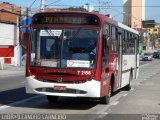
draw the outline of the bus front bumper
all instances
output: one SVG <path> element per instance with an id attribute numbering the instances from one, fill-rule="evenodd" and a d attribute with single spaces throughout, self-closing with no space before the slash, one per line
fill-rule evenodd
<path id="1" fill-rule="evenodd" d="M 26 78 L 26 85 L 25 83 L 26 88 L 26 92 L 29 93 L 39 94 L 55 96 L 59 96 L 74 97 L 92 97 L 99 98 L 100 96 L 100 88 L 101 84 L 100 82 L 93 79 L 84 83 L 78 84 L 73 84 L 57 83 L 51 83 L 39 81 L 31 76 Z M 56 91 L 55 89 L 56 87 Z M 58 87 L 58 91 L 57 89 Z"/>

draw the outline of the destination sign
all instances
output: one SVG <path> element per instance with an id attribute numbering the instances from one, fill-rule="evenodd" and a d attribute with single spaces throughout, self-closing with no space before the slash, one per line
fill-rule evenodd
<path id="1" fill-rule="evenodd" d="M 44 20 L 45 23 L 49 23 L 60 24 L 64 24 L 62 23 L 67 24 L 88 24 L 89 23 L 89 19 L 88 19 L 85 17 L 66 17 L 68 16 L 64 17 L 60 17 L 56 16 L 57 17 L 45 17 Z"/>
<path id="2" fill-rule="evenodd" d="M 54 15 L 50 14 L 38 14 L 38 15 L 34 17 L 33 22 L 33 24 L 61 24 L 76 25 L 99 25 L 99 20 L 96 16 L 88 15 L 74 15 L 58 14 Z"/>

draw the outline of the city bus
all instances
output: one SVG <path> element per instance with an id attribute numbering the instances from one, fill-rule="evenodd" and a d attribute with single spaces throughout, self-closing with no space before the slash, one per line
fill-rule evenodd
<path id="1" fill-rule="evenodd" d="M 102 14 L 89 12 L 71 11 L 56 11 L 50 12 L 44 11 L 46 12 L 37 13 L 32 17 L 32 21 L 30 25 L 30 30 L 27 47 L 26 74 L 26 92 L 45 95 L 48 101 L 52 103 L 57 101 L 59 97 L 78 97 L 95 99 L 99 102 L 103 104 L 108 104 L 111 96 L 118 90 L 122 88 L 127 90 L 131 90 L 132 81 L 138 77 L 139 71 L 139 62 L 138 45 L 139 33 L 135 30 Z"/>

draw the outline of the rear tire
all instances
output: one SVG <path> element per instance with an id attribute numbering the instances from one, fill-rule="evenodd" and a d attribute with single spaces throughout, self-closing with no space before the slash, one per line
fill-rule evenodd
<path id="1" fill-rule="evenodd" d="M 49 103 L 53 103 L 57 102 L 59 97 L 57 96 L 48 96 L 47 94 L 47 99 Z"/>
<path id="2" fill-rule="evenodd" d="M 129 80 L 129 84 L 127 86 L 126 85 L 124 89 L 127 91 L 130 91 L 132 87 L 131 82 L 132 84 L 133 75 L 132 77 L 132 72 L 130 72 Z"/>

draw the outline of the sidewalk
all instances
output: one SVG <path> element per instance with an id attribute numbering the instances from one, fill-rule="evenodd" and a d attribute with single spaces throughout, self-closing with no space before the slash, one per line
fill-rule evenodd
<path id="1" fill-rule="evenodd" d="M 155 60 L 149 64 L 145 64 L 144 66 L 140 67 L 140 72 L 138 79 L 133 81 L 132 84 L 133 87 L 132 88 L 126 95 L 120 98 L 119 103 L 111 108 L 110 109 L 109 114 L 120 114 L 127 115 L 131 114 L 138 115 L 148 115 L 152 114 L 158 116 L 156 115 L 160 114 L 160 93 L 159 95 L 160 87 L 160 79 L 159 81 L 160 75 L 160 62 L 159 60 Z M 156 119 L 154 116 L 150 119 L 151 118 L 149 117 L 143 120 L 150 120 L 153 118 L 154 120 L 158 120 L 160 119 Z"/>
<path id="2" fill-rule="evenodd" d="M 16 66 L 4 64 L 3 67 L 3 69 L 0 69 L 0 77 L 12 76 L 21 75 L 25 75 L 25 66 Z"/>

